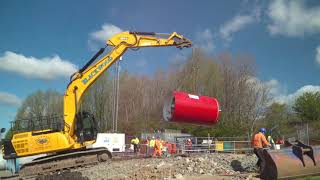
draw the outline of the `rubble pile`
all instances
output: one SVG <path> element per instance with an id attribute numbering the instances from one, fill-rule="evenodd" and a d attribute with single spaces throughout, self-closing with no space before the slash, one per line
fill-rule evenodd
<path id="1" fill-rule="evenodd" d="M 96 166 L 79 170 L 84 177 L 88 177 L 90 179 L 115 179 L 113 180 L 122 179 L 163 179 L 203 179 L 215 177 L 217 179 L 253 179 L 256 174 L 256 167 L 255 169 L 256 157 L 253 155 L 216 153 L 214 154 L 200 154 L 196 155 L 192 154 L 184 157 L 182 156 L 163 158 L 134 159 L 122 161 L 115 161 L 107 163 L 102 163 Z"/>

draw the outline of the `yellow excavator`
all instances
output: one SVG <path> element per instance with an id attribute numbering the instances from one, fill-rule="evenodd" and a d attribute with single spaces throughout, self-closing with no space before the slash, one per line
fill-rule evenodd
<path id="1" fill-rule="evenodd" d="M 46 156 L 36 159 L 31 162 L 27 163 L 22 166 L 19 174 L 24 176 L 42 174 L 98 162 L 105 161 L 112 157 L 111 153 L 105 148 L 86 148 L 95 142 L 97 134 L 97 124 L 92 114 L 79 111 L 79 104 L 83 95 L 88 88 L 94 83 L 96 79 L 125 53 L 127 49 L 134 49 L 144 47 L 153 47 L 174 46 L 181 49 L 191 47 L 191 41 L 175 32 L 170 34 L 147 32 L 122 32 L 110 38 L 106 43 L 106 47 L 100 49 L 79 71 L 72 75 L 64 96 L 64 126 L 63 130 L 58 130 L 54 128 L 49 128 L 38 130 L 14 133 L 10 140 L 4 140 L 2 149 L 3 151 L 4 159 L 13 159 L 41 154 L 47 154 Z M 95 61 L 104 51 L 107 46 L 112 46 L 111 51 L 95 62 Z"/>

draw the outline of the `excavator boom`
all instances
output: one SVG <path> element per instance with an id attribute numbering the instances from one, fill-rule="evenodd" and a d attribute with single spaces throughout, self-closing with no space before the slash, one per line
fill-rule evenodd
<path id="1" fill-rule="evenodd" d="M 129 47 L 134 49 L 144 47 L 155 47 L 170 46 L 174 46 L 178 48 L 191 47 L 191 41 L 175 32 L 171 34 L 167 34 L 161 33 L 161 34 L 150 32 L 123 32 L 116 35 L 109 39 L 106 43 L 109 46 L 113 46 L 113 49 L 94 64 L 95 65 L 90 66 L 93 61 L 95 57 L 90 60 L 79 72 L 73 75 L 72 80 L 68 86 L 64 98 L 64 106 L 65 126 L 64 130 L 70 134 L 70 136 L 74 136 L 75 124 L 75 117 L 78 107 L 80 101 L 83 94 L 92 83 L 122 55 Z M 97 53 L 97 56 L 103 53 L 104 48 Z"/>

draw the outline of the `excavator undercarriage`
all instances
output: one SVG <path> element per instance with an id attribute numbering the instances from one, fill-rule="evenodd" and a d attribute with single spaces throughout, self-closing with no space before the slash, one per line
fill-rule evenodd
<path id="1" fill-rule="evenodd" d="M 99 162 L 106 162 L 112 158 L 111 152 L 105 148 L 89 148 L 83 147 L 82 149 L 61 151 L 61 152 L 48 153 L 46 156 L 37 158 L 29 162 L 22 165 L 19 171 L 19 177 L 30 177 L 49 174 L 73 168 L 95 164 Z M 32 130 L 32 137 L 43 137 L 47 134 L 49 134 L 62 131 L 62 125 L 63 121 L 62 117 L 56 116 L 43 116 L 35 118 L 22 119 L 12 122 L 11 128 L 14 134 L 18 133 L 22 134 Z M 97 133 L 97 125 L 92 114 L 85 112 L 81 112 L 76 115 L 78 120 L 75 132 L 79 138 L 77 139 L 80 143 L 96 139 Z M 18 141 L 12 140 L 5 140 L 3 150 L 4 154 L 4 158 L 12 161 L 15 167 L 20 166 L 16 164 L 16 158 L 20 158 L 19 157 L 17 152 L 28 151 L 26 144 L 31 144 L 29 140 L 28 134 L 26 134 L 25 140 L 21 140 L 20 136 Z M 46 145 L 46 143 L 43 138 L 35 138 L 37 143 Z M 16 168 L 14 171 L 18 171 Z"/>
<path id="2" fill-rule="evenodd" d="M 52 173 L 59 171 L 67 170 L 72 168 L 81 167 L 98 163 L 99 162 L 106 162 L 112 158 L 112 154 L 105 148 L 95 148 L 93 149 L 85 149 L 81 151 L 70 152 L 53 155 L 42 157 L 35 159 L 31 162 L 27 163 L 22 166 L 20 170 L 19 175 L 23 177 L 27 177 L 40 175 L 44 175 Z"/>

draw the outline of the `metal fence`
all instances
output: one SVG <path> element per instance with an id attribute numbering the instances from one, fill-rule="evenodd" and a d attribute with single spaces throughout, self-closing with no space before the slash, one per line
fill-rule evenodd
<path id="1" fill-rule="evenodd" d="M 46 116 L 32 117 L 25 119 L 18 119 L 14 121 L 11 121 L 11 128 L 13 132 L 14 133 L 18 133 L 30 131 L 35 131 L 39 130 L 50 129 L 54 131 L 61 131 L 63 128 L 64 123 L 63 118 L 63 116 L 57 115 L 53 115 L 49 116 Z"/>
<path id="2" fill-rule="evenodd" d="M 307 123 L 297 122 L 292 122 L 291 125 L 291 130 L 289 133 L 283 134 L 281 136 L 282 139 L 287 140 L 290 142 L 294 142 L 294 141 L 298 140 L 304 143 L 305 144 L 310 145 L 310 144 L 314 145 L 314 141 L 310 142 L 310 140 L 315 139 L 315 131 L 317 134 L 318 130 L 316 129 L 315 129 Z"/>
<path id="3" fill-rule="evenodd" d="M 208 153 L 219 152 L 243 153 L 244 153 L 252 151 L 251 142 L 247 137 L 178 137 L 176 138 L 177 148 L 178 152 L 185 153 L 204 152 Z M 189 139 L 190 139 L 192 143 L 191 145 L 187 143 L 188 138 Z"/>
<path id="4" fill-rule="evenodd" d="M 184 154 L 185 153 L 222 153 L 220 152 L 227 153 L 247 153 L 252 151 L 251 140 L 247 137 L 203 137 L 183 136 L 174 137 L 173 141 L 164 140 L 169 144 L 173 145 L 174 151 L 170 150 L 164 144 L 164 151 L 172 152 Z M 150 152 L 153 152 L 152 148 L 147 144 L 143 137 L 140 142 L 140 154 L 146 154 L 150 155 Z M 126 143 L 126 151 L 131 153 L 134 149 L 129 149 L 131 143 Z M 192 143 L 186 143 L 190 139 Z"/>

